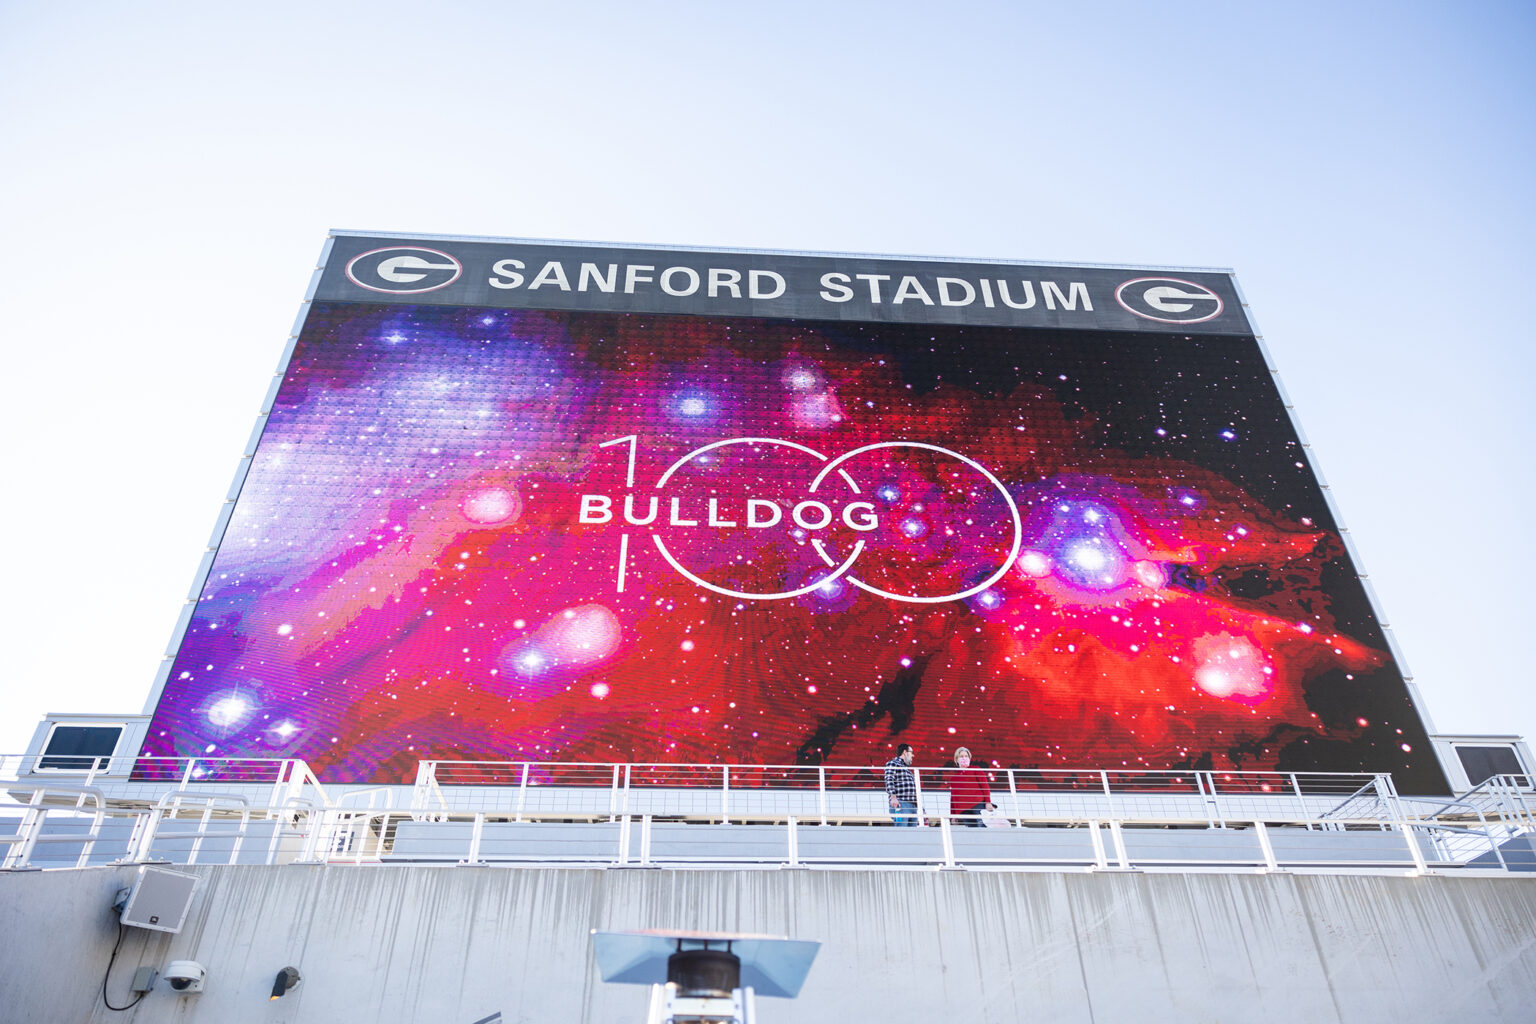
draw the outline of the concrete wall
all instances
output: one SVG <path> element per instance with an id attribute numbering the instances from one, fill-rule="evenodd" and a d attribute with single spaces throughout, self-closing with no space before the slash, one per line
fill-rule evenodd
<path id="1" fill-rule="evenodd" d="M 632 870 L 289 866 L 192 868 L 203 877 L 187 927 L 177 936 L 129 930 L 111 977 L 110 996 L 122 1004 L 135 967 L 196 958 L 210 970 L 206 994 L 178 997 L 162 982 L 135 1010 L 116 1014 L 101 1005 L 101 979 L 118 932 L 111 897 L 134 876 L 128 867 L 0 874 L 0 1015 L 6 1022 L 405 1022 L 471 1024 L 499 1012 L 507 1024 L 640 1024 L 648 990 L 600 983 L 593 966 L 588 930 L 666 927 L 775 933 L 824 943 L 799 1000 L 759 999 L 763 1024 L 860 1024 L 865 1021 L 1076 1022 L 1323 1022 L 1532 1021 L 1536 1013 L 1536 878 L 1349 875 L 768 870 Z M 303 986 L 277 1003 L 266 1000 L 274 974 L 289 963 L 303 971 Z"/>

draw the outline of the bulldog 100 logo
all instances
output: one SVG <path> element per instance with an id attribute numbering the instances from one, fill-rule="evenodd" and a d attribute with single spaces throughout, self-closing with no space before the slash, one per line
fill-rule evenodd
<path id="1" fill-rule="evenodd" d="M 1019 508 L 1005 486 L 986 467 L 952 449 L 913 440 L 865 444 L 836 457 L 785 439 L 746 437 L 717 441 L 688 452 L 661 471 L 652 487 L 635 486 L 640 438 L 630 435 L 602 443 L 604 448 L 628 445 L 628 464 L 621 488 L 579 495 L 578 525 L 621 529 L 615 585 L 622 592 L 631 567 L 630 530 L 645 530 L 664 563 L 693 583 L 723 596 L 749 600 L 777 600 L 809 596 L 834 603 L 853 596 L 849 586 L 899 602 L 934 603 L 967 599 L 999 582 L 1020 552 L 1023 532 Z"/>

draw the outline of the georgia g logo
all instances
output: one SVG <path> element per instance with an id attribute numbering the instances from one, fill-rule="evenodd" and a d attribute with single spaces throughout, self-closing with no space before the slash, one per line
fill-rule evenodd
<path id="1" fill-rule="evenodd" d="M 414 294 L 434 291 L 452 284 L 462 273 L 462 264 L 454 257 L 438 250 L 412 246 L 398 246 L 376 249 L 360 254 L 348 262 L 345 268 L 345 276 L 355 284 L 370 291 L 394 294 Z"/>
<path id="2" fill-rule="evenodd" d="M 1181 279 L 1158 277 L 1136 278 L 1123 283 L 1115 290 L 1115 299 L 1126 310 L 1141 318 L 1169 324 L 1195 324 L 1213 319 L 1223 313 L 1223 301 L 1208 287 Z"/>

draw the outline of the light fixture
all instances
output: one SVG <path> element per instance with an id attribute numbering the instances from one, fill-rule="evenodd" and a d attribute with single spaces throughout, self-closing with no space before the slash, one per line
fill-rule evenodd
<path id="1" fill-rule="evenodd" d="M 652 985 L 650 1020 L 729 1021 L 745 1024 L 755 1020 L 755 995 L 792 998 L 798 995 L 820 946 L 819 942 L 794 940 L 779 936 L 656 930 L 629 932 L 591 932 L 596 963 L 603 981 Z"/>
<path id="2" fill-rule="evenodd" d="M 276 974 L 269 1001 L 275 1001 L 299 985 L 301 981 L 301 975 L 297 968 L 288 965 Z"/>

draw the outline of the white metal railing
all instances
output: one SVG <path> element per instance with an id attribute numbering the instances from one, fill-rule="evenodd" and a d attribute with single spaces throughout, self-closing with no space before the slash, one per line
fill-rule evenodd
<path id="1" fill-rule="evenodd" d="M 892 829 L 883 815 L 824 826 L 795 817 L 725 824 L 672 821 L 650 815 L 598 816 L 583 822 L 530 818 L 523 821 L 497 820 L 483 812 L 449 813 L 424 822 L 407 812 L 389 812 L 370 819 L 360 831 L 355 818 L 333 824 L 332 836 L 348 830 L 348 843 L 336 843 L 332 863 L 439 863 L 463 865 L 568 863 L 620 868 L 673 865 L 806 866 L 813 864 L 1014 868 L 1225 869 L 1458 869 L 1480 856 L 1489 870 L 1509 870 L 1493 837 L 1423 822 L 1388 824 L 1352 822 L 1336 830 L 1308 829 L 1309 821 L 1224 820 L 1215 828 L 1177 820 L 1110 818 L 1068 819 L 1000 829 L 962 827 L 955 816 L 941 815 L 914 829 Z"/>
<path id="2" fill-rule="evenodd" d="M 0 859 L 0 867 L 11 869 L 28 867 L 38 844 L 71 842 L 82 847 L 73 866 L 85 866 L 100 834 L 106 813 L 105 798 L 100 791 L 87 786 L 63 790 L 44 785 L 12 786 L 14 796 L 28 792 L 25 813 L 18 822 L 15 833 L 10 836 L 0 836 L 0 841 L 6 844 L 5 856 Z M 89 825 L 82 829 L 74 828 L 62 835 L 58 832 L 47 834 L 46 824 L 51 811 L 56 821 L 65 816 L 71 825 Z M 49 795 L 55 798 L 53 805 L 48 802 Z M 72 797 L 73 804 L 64 803 Z"/>
<path id="3" fill-rule="evenodd" d="M 76 810 L 51 808 L 0 843 L 8 844 L 5 868 L 66 867 L 165 860 L 183 864 L 328 862 L 334 864 L 438 863 L 467 865 L 564 863 L 611 867 L 679 865 L 802 866 L 815 864 L 1016 868 L 1225 869 L 1459 869 L 1475 859 L 1490 870 L 1511 870 L 1496 837 L 1473 830 L 1413 821 L 1381 826 L 1355 821 L 1336 831 L 1308 829 L 1308 820 L 1225 819 L 1214 828 L 1187 821 L 1116 817 L 1043 821 L 1002 829 L 961 827 L 954 816 L 940 815 L 913 829 L 892 829 L 883 815 L 824 826 L 794 817 L 726 824 L 671 821 L 649 815 L 554 821 L 541 816 L 514 823 L 476 811 L 418 815 L 407 809 L 373 811 L 303 808 L 292 830 L 236 805 L 233 821 L 208 813 L 218 798 L 128 814 L 116 848 L 92 859 L 112 810 L 92 806 L 84 829 L 48 835 L 46 822 Z M 38 854 L 48 844 L 69 844 L 63 857 Z"/>
<path id="4" fill-rule="evenodd" d="M 1517 827 L 1536 828 L 1536 798 L 1533 794 L 1533 778 L 1526 775 L 1495 775 L 1457 797 L 1456 802 L 1495 816 Z"/>
<path id="5" fill-rule="evenodd" d="M 46 779 L 68 786 L 78 785 L 97 788 L 109 799 L 149 798 L 151 803 L 167 788 L 184 791 L 195 785 L 203 792 L 215 790 L 237 794 L 272 806 L 299 797 L 328 802 L 325 790 L 303 759 L 283 758 L 169 757 L 128 755 L 111 757 L 33 754 L 0 756 L 0 780 L 13 779 L 42 784 Z"/>
<path id="6" fill-rule="evenodd" d="M 918 828 L 890 829 L 886 805 L 882 766 L 788 766 L 422 761 L 413 786 L 336 786 L 329 792 L 296 760 L 132 758 L 91 765 L 73 777 L 9 772 L 10 814 L 0 807 L 0 850 L 5 868 L 54 867 L 160 860 L 188 863 L 585 863 L 619 867 L 670 863 L 984 865 L 1011 867 L 1398 867 L 1420 871 L 1469 865 L 1508 870 L 1536 868 L 1509 862 L 1502 844 L 1536 830 L 1522 779 L 1495 779 L 1453 801 L 1402 801 L 1385 774 L 1000 769 L 990 772 L 993 800 L 1011 827 L 974 829 L 950 814 L 947 789 L 955 770 L 914 768 L 919 793 Z"/>
<path id="7" fill-rule="evenodd" d="M 450 810 L 510 811 L 515 817 L 538 812 L 606 813 L 613 821 L 624 815 L 693 815 L 728 822 L 738 813 L 777 813 L 825 823 L 879 813 L 884 806 L 883 766 L 845 766 L 424 761 L 419 763 L 412 805 Z M 993 801 L 1017 824 L 1040 815 L 1114 816 L 1148 814 L 1213 823 L 1235 815 L 1322 816 L 1367 790 L 1383 797 L 1374 818 L 1398 817 L 1390 776 L 1384 774 L 1101 770 L 990 769 Z M 919 815 L 947 811 L 949 783 L 960 769 L 914 768 Z"/>
<path id="8" fill-rule="evenodd" d="M 1375 775 L 1321 816 L 1329 820 L 1355 818 L 1386 819 L 1396 820 L 1403 818 L 1403 811 L 1390 777 L 1386 775 Z"/>

